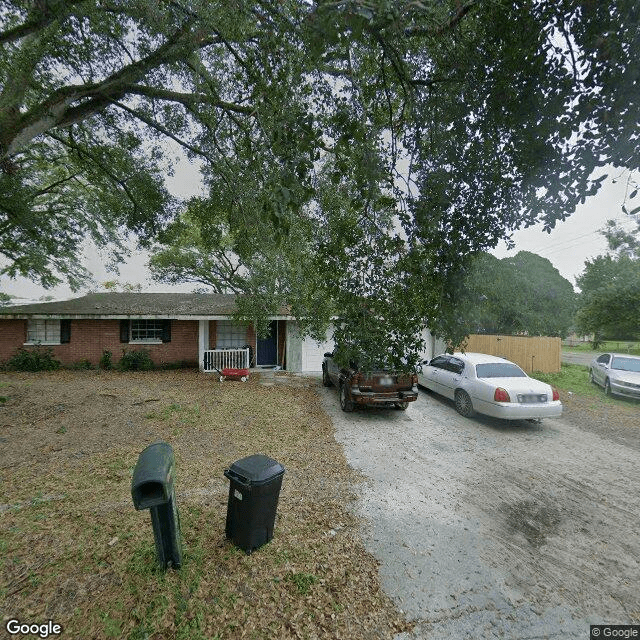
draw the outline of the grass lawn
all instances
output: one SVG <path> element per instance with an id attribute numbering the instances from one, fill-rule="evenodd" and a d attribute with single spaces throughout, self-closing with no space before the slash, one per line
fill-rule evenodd
<path id="1" fill-rule="evenodd" d="M 535 372 L 530 376 L 543 381 L 562 391 L 569 392 L 586 397 L 596 397 L 606 404 L 625 406 L 633 405 L 635 400 L 629 400 L 625 398 L 607 397 L 604 394 L 604 390 L 598 385 L 589 382 L 589 367 L 585 365 L 562 363 L 560 373 L 547 373 Z"/>
<path id="2" fill-rule="evenodd" d="M 63 626 L 63 638 L 190 639 L 314 637 L 333 638 L 388 638 L 409 627 L 380 588 L 377 563 L 360 542 L 359 524 L 349 510 L 354 485 L 361 480 L 348 466 L 315 390 L 318 381 L 288 378 L 288 384 L 260 385 L 255 375 L 248 383 L 223 382 L 195 371 L 128 373 L 85 371 L 62 371 L 38 374 L 0 373 L 3 401 L 0 405 L 0 485 L 0 607 L 4 625 L 11 617 L 30 624 L 50 620 Z M 252 453 L 264 453 L 286 466 L 273 540 L 248 556 L 224 538 L 228 483 L 222 472 L 235 461 Z M 172 444 L 176 457 L 176 492 L 184 545 L 184 564 L 180 570 L 163 573 L 157 569 L 149 511 L 134 511 L 130 490 L 132 472 L 141 449 L 160 438 Z"/>
<path id="3" fill-rule="evenodd" d="M 571 364 L 562 363 L 560 373 L 551 373 L 533 372 L 531 376 L 547 383 L 560 390 L 569 391 L 587 396 L 603 395 L 602 390 L 595 385 L 589 382 L 589 367 L 585 365 Z"/>
<path id="4" fill-rule="evenodd" d="M 591 352 L 595 355 L 599 353 L 608 352 L 628 353 L 634 355 L 640 355 L 640 341 L 607 341 L 602 343 L 597 350 L 594 351 L 590 343 L 585 343 L 572 347 L 563 345 L 562 350 L 581 352 Z"/>

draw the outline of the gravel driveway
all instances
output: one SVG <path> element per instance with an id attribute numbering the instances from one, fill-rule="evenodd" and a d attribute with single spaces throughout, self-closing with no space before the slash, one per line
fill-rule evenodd
<path id="1" fill-rule="evenodd" d="M 589 623 L 640 623 L 640 477 L 638 447 L 640 432 L 637 422 L 630 439 L 608 438 L 606 431 L 582 428 L 579 421 L 551 418 L 538 425 L 525 422 L 506 423 L 488 418 L 464 419 L 456 413 L 453 404 L 423 391 L 407 411 L 371 410 L 345 414 L 340 411 L 336 390 L 322 389 L 323 404 L 335 423 L 338 441 L 344 445 L 348 463 L 368 476 L 356 508 L 366 520 L 365 545 L 379 559 L 383 588 L 416 625 L 413 632 L 399 638 L 588 638 Z"/>

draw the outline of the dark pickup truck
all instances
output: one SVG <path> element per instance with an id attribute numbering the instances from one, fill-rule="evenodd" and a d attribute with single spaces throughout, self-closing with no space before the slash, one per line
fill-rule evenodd
<path id="1" fill-rule="evenodd" d="M 385 370 L 363 372 L 353 363 L 348 367 L 341 367 L 334 362 L 333 353 L 325 353 L 322 368 L 322 377 L 324 386 L 335 386 L 339 389 L 340 405 L 343 411 L 351 412 L 356 404 L 362 405 L 395 407 L 406 411 L 409 402 L 415 401 L 418 395 L 416 374 L 399 374 Z"/>

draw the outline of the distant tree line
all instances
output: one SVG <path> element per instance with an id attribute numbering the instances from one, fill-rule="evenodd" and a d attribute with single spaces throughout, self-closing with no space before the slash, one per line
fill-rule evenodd
<path id="1" fill-rule="evenodd" d="M 447 322 L 455 322 L 469 334 L 477 333 L 517 335 L 555 336 L 566 337 L 572 328 L 576 306 L 576 297 L 572 286 L 547 259 L 526 251 L 520 251 L 515 256 L 499 259 L 487 253 L 480 253 L 470 258 L 465 267 L 463 277 L 451 293 L 455 301 L 453 316 Z"/>
<path id="2" fill-rule="evenodd" d="M 628 232 L 611 220 L 603 232 L 608 242 L 608 253 L 587 261 L 584 272 L 577 280 L 577 284 L 581 291 L 578 301 L 578 308 L 575 325 L 582 334 L 593 334 L 595 344 L 604 339 L 640 340 L 640 219 L 634 229 Z"/>
<path id="3" fill-rule="evenodd" d="M 461 331 L 471 333 L 540 335 L 566 337 L 571 331 L 591 336 L 595 348 L 604 339 L 635 340 L 640 339 L 640 219 L 635 229 L 627 230 L 610 220 L 602 231 L 608 242 L 608 252 L 586 261 L 584 271 L 576 280 L 579 291 L 575 292 L 570 282 L 561 276 L 549 260 L 523 250 L 512 257 L 500 259 L 483 252 L 470 257 L 461 271 L 461 279 L 447 292 L 451 299 L 450 316 L 443 316 L 443 322 L 457 324 Z"/>

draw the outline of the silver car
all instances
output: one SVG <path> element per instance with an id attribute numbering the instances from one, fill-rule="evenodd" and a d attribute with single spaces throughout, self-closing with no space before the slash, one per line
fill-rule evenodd
<path id="1" fill-rule="evenodd" d="M 589 377 L 591 381 L 603 387 L 606 395 L 618 395 L 630 398 L 640 399 L 640 356 L 635 356 L 613 353 L 605 353 L 594 358 L 591 363 Z"/>
<path id="2" fill-rule="evenodd" d="M 444 354 L 425 362 L 418 376 L 418 382 L 427 389 L 454 400 L 456 409 L 463 416 L 470 417 L 476 412 L 498 418 L 513 420 L 539 420 L 543 418 L 561 416 L 563 407 L 557 391 L 544 382 L 531 378 L 516 364 L 500 357 L 477 353 L 455 353 L 451 355 Z"/>

